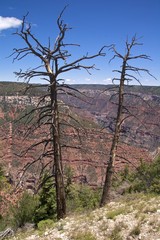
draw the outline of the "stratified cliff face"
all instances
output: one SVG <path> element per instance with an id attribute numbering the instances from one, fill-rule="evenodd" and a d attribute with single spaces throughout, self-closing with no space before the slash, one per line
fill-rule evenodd
<path id="1" fill-rule="evenodd" d="M 103 184 L 107 162 L 109 158 L 109 153 L 112 135 L 108 134 L 105 130 L 95 129 L 79 130 L 78 132 L 71 128 L 68 128 L 63 139 L 63 145 L 62 152 L 64 168 L 72 167 L 74 181 L 79 182 L 87 183 L 92 186 L 100 186 Z M 14 126 L 10 123 L 6 123 L 4 128 L 0 130 L 4 137 L 4 131 L 6 137 L 0 141 L 1 147 L 1 157 L 0 162 L 5 165 L 8 175 L 11 175 L 15 182 L 18 182 L 21 178 L 24 166 L 29 166 L 29 163 L 36 161 L 43 151 L 40 146 L 33 149 L 21 157 L 19 156 L 22 151 L 28 148 L 38 140 L 39 140 L 42 135 L 41 130 L 37 130 L 35 134 L 24 140 L 21 134 L 24 131 L 23 126 L 19 126 L 19 131 L 14 132 L 13 130 Z M 128 144 L 120 144 L 118 150 L 118 155 L 116 159 L 115 169 L 117 172 L 123 169 L 126 165 L 133 169 L 140 164 L 141 159 L 147 162 L 153 161 L 150 153 L 145 149 L 126 145 Z M 21 185 L 33 190 L 42 167 L 47 163 L 50 169 L 53 165 L 52 157 L 40 160 L 28 168 L 24 177 L 20 182 Z"/>
<path id="2" fill-rule="evenodd" d="M 160 87 L 151 88 L 147 87 L 133 87 L 126 87 L 124 97 L 125 101 L 124 106 L 125 106 L 124 111 L 129 118 L 126 119 L 122 127 L 121 137 L 123 141 L 132 145 L 139 147 L 145 148 L 152 152 L 156 151 L 160 145 Z M 77 113 L 85 116 L 93 120 L 105 128 L 108 132 L 113 133 L 114 129 L 115 120 L 117 111 L 118 104 L 117 88 L 112 86 L 99 86 L 95 87 L 94 85 L 76 85 L 75 88 L 79 90 L 83 95 L 78 94 L 78 98 L 66 95 L 62 95 L 61 97 L 66 104 L 71 105 L 77 107 Z"/>
<path id="3" fill-rule="evenodd" d="M 73 170 L 74 180 L 87 183 L 93 186 L 101 186 L 104 180 L 105 170 L 109 156 L 109 152 L 112 139 L 112 132 L 114 128 L 114 120 L 117 107 L 116 102 L 116 95 L 112 96 L 112 89 L 100 89 L 87 86 L 76 88 L 82 92 L 79 96 L 82 100 L 68 95 L 60 95 L 60 99 L 67 104 L 66 111 L 72 111 L 72 113 L 84 127 L 82 130 L 78 125 L 76 130 L 70 127 L 63 128 L 62 141 L 62 152 L 64 167 L 70 166 Z M 33 190 L 36 185 L 38 174 L 46 162 L 51 169 L 53 165 L 52 157 L 36 162 L 42 151 L 41 147 L 36 147 L 21 157 L 19 156 L 21 152 L 40 139 L 44 137 L 43 132 L 48 129 L 38 129 L 26 139 L 22 138 L 27 128 L 23 122 L 17 123 L 15 120 L 22 110 L 37 103 L 39 97 L 33 96 L 25 97 L 16 95 L 2 98 L 0 111 L 0 162 L 4 164 L 8 173 L 11 174 L 15 182 L 21 179 L 20 184 L 25 186 L 29 189 Z M 160 112 L 159 101 L 159 96 L 145 93 L 134 93 L 130 91 L 126 98 L 126 104 L 131 111 L 133 116 L 126 120 L 122 130 L 122 136 L 118 151 L 115 167 L 116 171 L 122 170 L 126 164 L 131 168 L 135 168 L 142 160 L 151 162 L 159 146 L 159 116 Z M 23 167 L 33 161 L 37 163 L 29 167 L 24 179 L 21 178 L 23 171 Z M 144 123 L 147 123 L 146 128 L 142 128 Z M 136 120 L 139 120 L 138 125 Z"/>

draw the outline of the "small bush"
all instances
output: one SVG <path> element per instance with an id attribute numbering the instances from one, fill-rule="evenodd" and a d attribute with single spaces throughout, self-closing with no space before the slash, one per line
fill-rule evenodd
<path id="1" fill-rule="evenodd" d="M 56 219 L 56 192 L 55 187 L 53 182 L 53 178 L 50 178 L 48 174 L 45 174 L 42 181 L 44 183 L 42 186 L 42 188 L 39 194 L 39 203 L 36 208 L 35 210 L 34 219 L 35 224 L 43 220 L 50 219 Z"/>
<path id="2" fill-rule="evenodd" d="M 0 232 L 5 230 L 10 222 L 9 222 L 7 217 L 5 217 L 1 216 L 0 221 Z"/>
<path id="3" fill-rule="evenodd" d="M 48 228 L 50 228 L 54 226 L 54 221 L 50 219 L 45 219 L 47 220 L 43 220 L 41 221 L 37 224 L 38 230 L 43 231 L 44 231 Z"/>
<path id="4" fill-rule="evenodd" d="M 0 190 L 1 190 L 5 191 L 9 189 L 9 183 L 7 182 L 7 178 L 5 176 L 4 169 L 3 171 L 3 167 L 4 166 L 0 165 Z M 1 202 L 1 197 L 0 200 Z"/>
<path id="5" fill-rule="evenodd" d="M 117 186 L 122 185 L 122 182 L 127 180 L 130 186 L 125 192 L 130 192 L 128 193 L 134 192 L 138 192 L 153 193 L 160 194 L 160 157 L 159 157 L 156 159 L 151 163 L 146 163 L 146 162 L 141 160 L 141 162 L 139 166 L 134 172 L 130 173 L 127 167 L 124 170 L 120 175 L 121 180 L 117 182 L 116 180 L 116 182 Z"/>
<path id="6" fill-rule="evenodd" d="M 35 210 L 37 203 L 37 199 L 33 196 L 26 192 L 25 191 L 22 197 L 16 205 L 11 207 L 11 212 L 12 218 L 11 222 L 12 221 L 11 225 L 16 228 L 21 227 L 22 227 L 27 223 L 33 223 L 33 218 Z"/>
<path id="7" fill-rule="evenodd" d="M 90 186 L 77 184 L 71 184 L 68 192 L 67 199 L 67 203 L 68 211 L 79 211 L 93 209 L 98 206 L 100 197 L 99 191 L 97 190 L 93 190 Z"/>
<path id="8" fill-rule="evenodd" d="M 84 233 L 81 232 L 75 233 L 71 236 L 70 237 L 71 240 L 96 240 L 97 239 L 92 233 L 87 231 L 88 232 L 82 232 Z"/>
<path id="9" fill-rule="evenodd" d="M 108 212 L 107 214 L 107 218 L 109 219 L 113 219 L 117 216 L 121 214 L 125 214 L 126 210 L 125 208 L 118 208 L 120 209 L 113 210 Z"/>
<path id="10" fill-rule="evenodd" d="M 150 193 L 155 193 L 160 194 L 160 157 L 153 161 L 152 163 L 148 164 L 142 161 L 136 172 L 130 176 L 132 184 L 131 189 L 132 191 L 136 191 L 140 192 L 142 191 Z"/>

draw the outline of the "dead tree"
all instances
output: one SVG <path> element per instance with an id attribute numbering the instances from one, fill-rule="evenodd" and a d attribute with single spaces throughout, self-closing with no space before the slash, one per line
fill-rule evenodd
<path id="1" fill-rule="evenodd" d="M 58 93 L 59 89 L 63 90 L 70 87 L 65 85 L 64 80 L 60 76 L 64 73 L 69 72 L 73 70 L 78 70 L 83 69 L 88 72 L 93 69 L 95 69 L 95 65 L 88 65 L 90 66 L 83 65 L 83 62 L 87 60 L 93 59 L 99 56 L 104 56 L 103 48 L 96 54 L 90 56 L 87 54 L 75 60 L 71 61 L 70 60 L 71 55 L 66 48 L 73 46 L 80 46 L 77 44 L 64 43 L 66 33 L 70 28 L 64 22 L 62 19 L 62 16 L 65 10 L 65 7 L 60 14 L 57 20 L 57 24 L 59 32 L 54 44 L 51 44 L 50 39 L 48 45 L 49 46 L 45 46 L 31 33 L 31 24 L 26 23 L 26 15 L 23 19 L 21 30 L 14 33 L 23 40 L 26 45 L 24 48 L 14 49 L 14 60 L 21 60 L 29 56 L 33 56 L 40 60 L 41 64 L 38 66 L 29 70 L 16 72 L 17 77 L 23 79 L 29 83 L 33 78 L 42 78 L 47 83 L 42 86 L 46 88 L 46 94 L 42 97 L 34 110 L 38 116 L 37 122 L 30 128 L 30 132 L 38 128 L 45 126 L 49 126 L 49 132 L 46 139 L 44 139 L 31 146 L 31 148 L 42 144 L 44 148 L 43 153 L 38 159 L 48 156 L 52 157 L 53 165 L 53 170 L 55 177 L 56 194 L 57 210 L 57 218 L 59 219 L 64 217 L 66 213 L 66 205 L 64 185 L 62 160 L 61 145 L 60 127 L 59 110 Z M 50 150 L 46 150 L 49 143 L 51 147 Z"/>
<path id="2" fill-rule="evenodd" d="M 117 112 L 115 120 L 115 123 L 113 131 L 113 139 L 112 139 L 110 151 L 109 158 L 106 171 L 105 180 L 103 188 L 103 191 L 101 199 L 100 206 L 104 206 L 109 199 L 110 195 L 110 191 L 112 182 L 112 178 L 114 171 L 115 160 L 117 155 L 117 148 L 119 143 L 121 130 L 124 123 L 127 118 L 132 117 L 137 117 L 125 107 L 125 86 L 127 85 L 134 80 L 136 80 L 139 84 L 140 82 L 139 77 L 141 72 L 146 73 L 153 77 L 147 69 L 143 68 L 136 67 L 129 64 L 131 62 L 129 61 L 140 59 L 151 60 L 150 57 L 144 54 L 137 55 L 133 55 L 132 52 L 133 48 L 142 44 L 138 43 L 138 42 L 135 35 L 129 43 L 128 39 L 126 42 L 125 55 L 120 54 L 116 49 L 114 45 L 109 48 L 113 51 L 114 55 L 112 59 L 111 60 L 115 59 L 116 58 L 120 59 L 122 61 L 122 65 L 120 70 L 116 70 L 112 71 L 120 75 L 120 77 L 113 78 L 113 82 L 117 81 L 119 82 L 118 87 L 118 94 L 116 94 L 117 98 Z M 137 76 L 138 73 L 138 78 Z"/>

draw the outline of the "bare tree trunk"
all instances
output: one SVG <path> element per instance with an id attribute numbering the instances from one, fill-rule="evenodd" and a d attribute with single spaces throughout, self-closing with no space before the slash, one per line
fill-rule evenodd
<path id="1" fill-rule="evenodd" d="M 126 61 L 124 60 L 122 68 L 119 90 L 119 97 L 117 114 L 116 121 L 115 130 L 113 138 L 110 153 L 109 157 L 110 156 L 108 164 L 106 171 L 105 182 L 104 184 L 102 196 L 100 204 L 101 207 L 104 206 L 109 199 L 110 195 L 111 184 L 112 182 L 112 178 L 114 171 L 115 160 L 117 149 L 119 138 L 121 128 L 122 118 L 122 114 L 124 98 L 124 91 L 125 75 Z"/>
<path id="2" fill-rule="evenodd" d="M 52 114 L 51 112 L 52 119 L 51 136 L 53 140 L 52 142 L 54 151 L 54 156 L 53 169 L 55 176 L 56 193 L 57 213 L 57 217 L 58 219 L 63 218 L 66 214 L 66 206 L 65 191 L 63 175 L 62 158 L 61 153 L 60 138 L 60 134 L 59 115 L 57 98 L 56 81 L 54 80 L 55 81 L 51 81 L 51 94 L 50 96 L 51 100 L 51 104 Z"/>

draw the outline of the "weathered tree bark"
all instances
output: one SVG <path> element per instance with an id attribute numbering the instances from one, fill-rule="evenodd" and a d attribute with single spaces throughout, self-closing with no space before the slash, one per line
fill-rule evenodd
<path id="1" fill-rule="evenodd" d="M 119 91 L 119 98 L 118 103 L 119 101 L 118 107 L 116 119 L 115 130 L 113 138 L 110 152 L 109 156 L 110 156 L 107 167 L 105 181 L 102 196 L 100 206 L 102 206 L 106 204 L 106 203 L 109 199 L 109 192 L 111 187 L 113 172 L 114 174 L 114 169 L 116 154 L 118 143 L 120 135 L 121 126 L 122 118 L 122 114 L 124 98 L 124 93 L 125 75 L 126 61 L 123 62 L 121 78 L 120 82 Z"/>
<path id="2" fill-rule="evenodd" d="M 60 131 L 59 116 L 58 103 L 56 85 L 56 81 L 53 76 L 53 80 L 52 77 L 50 81 L 51 87 L 51 92 L 50 96 L 51 102 L 51 114 L 52 118 L 51 135 L 53 140 L 52 142 L 54 151 L 54 155 L 53 168 L 55 172 L 52 174 L 55 174 L 55 181 L 56 191 L 57 213 L 57 217 L 58 219 L 63 218 L 66 214 L 66 208 L 65 191 L 63 175 L 62 156 L 61 152 L 60 137 Z"/>

